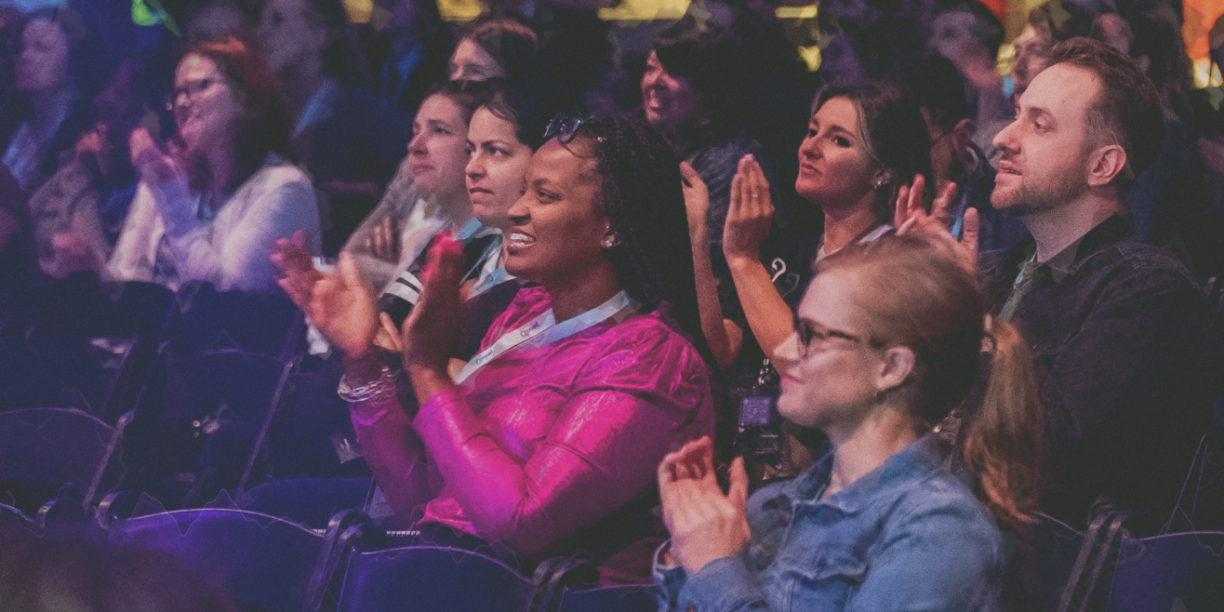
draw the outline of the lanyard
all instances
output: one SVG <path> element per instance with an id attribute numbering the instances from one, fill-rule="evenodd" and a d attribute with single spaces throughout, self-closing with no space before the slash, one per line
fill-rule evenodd
<path id="1" fill-rule="evenodd" d="M 622 290 L 606 302 L 591 310 L 570 319 L 558 323 L 551 308 L 522 326 L 507 333 L 486 349 L 473 357 L 460 373 L 455 381 L 458 385 L 468 378 L 479 368 L 505 353 L 519 346 L 536 347 L 550 344 L 585 330 L 632 306 L 632 302 L 626 292 Z"/>

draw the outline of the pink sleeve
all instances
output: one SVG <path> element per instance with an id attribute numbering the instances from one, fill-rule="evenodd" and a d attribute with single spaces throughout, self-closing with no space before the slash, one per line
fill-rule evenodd
<path id="1" fill-rule="evenodd" d="M 691 346 L 674 334 L 646 334 L 655 338 L 624 340 L 625 347 L 604 353 L 581 367 L 576 389 L 537 451 L 525 462 L 507 452 L 466 403 L 464 390 L 460 386 L 434 395 L 422 408 L 413 423 L 447 484 L 478 533 L 487 540 L 501 542 L 528 555 L 590 526 L 623 505 L 655 481 L 656 468 L 663 455 L 688 440 L 713 432 L 713 407 L 706 366 Z"/>
<path id="2" fill-rule="evenodd" d="M 350 415 L 357 437 L 376 482 L 383 492 L 396 515 L 406 521 L 421 515 L 420 509 L 438 493 L 429 478 L 428 459 L 421 441 L 413 429 L 411 421 L 395 397 L 380 400 L 350 403 Z"/>

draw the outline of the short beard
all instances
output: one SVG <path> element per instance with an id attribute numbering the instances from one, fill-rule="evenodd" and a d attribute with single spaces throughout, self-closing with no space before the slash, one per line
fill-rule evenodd
<path id="1" fill-rule="evenodd" d="M 1040 185 L 1033 185 L 1023 179 L 1013 200 L 1004 206 L 995 205 L 995 196 L 993 192 L 991 198 L 992 206 L 1008 217 L 1018 217 L 1047 212 L 1055 209 L 1076 198 L 1083 190 L 1083 186 L 1079 184 L 1072 172 L 1065 172 L 1054 180 Z"/>

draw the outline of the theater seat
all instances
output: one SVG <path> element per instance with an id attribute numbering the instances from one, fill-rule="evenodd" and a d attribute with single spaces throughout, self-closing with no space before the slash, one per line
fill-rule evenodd
<path id="1" fill-rule="evenodd" d="M 566 589 L 562 592 L 559 612 L 651 612 L 658 609 L 659 605 L 656 588 L 652 585 L 617 585 L 585 590 L 574 590 Z"/>
<path id="2" fill-rule="evenodd" d="M 315 580 L 316 572 L 321 570 L 320 560 L 327 556 L 328 532 L 312 530 L 268 515 L 234 509 L 211 508 L 164 512 L 124 519 L 113 519 L 108 522 L 109 538 L 115 542 L 169 553 L 194 570 L 226 587 L 236 601 L 248 608 L 278 612 L 299 612 L 311 608 L 309 603 L 317 600 L 317 593 L 312 593 L 312 585 L 327 582 Z"/>
<path id="3" fill-rule="evenodd" d="M 1224 609 L 1224 532 L 1184 532 L 1136 539 L 1123 536 L 1106 607 L 1106 612 L 1188 611 Z"/>
<path id="4" fill-rule="evenodd" d="M 530 583 L 514 569 L 491 557 L 461 549 L 441 547 L 415 546 L 356 553 L 350 556 L 338 607 L 339 612 L 441 612 L 464 611 L 497 612 L 524 612 L 531 598 Z"/>
<path id="5" fill-rule="evenodd" d="M 0 412 L 0 493 L 6 491 L 12 493 L 20 508 L 31 515 L 45 502 L 62 494 L 69 494 L 87 506 L 118 485 L 124 469 L 118 455 L 125 420 L 116 428 L 78 410 L 59 408 L 26 408 Z"/>

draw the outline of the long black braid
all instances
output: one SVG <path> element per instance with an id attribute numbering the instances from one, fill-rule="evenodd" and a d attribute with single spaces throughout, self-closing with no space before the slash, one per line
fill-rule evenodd
<path id="1" fill-rule="evenodd" d="M 641 304 L 643 312 L 651 312 L 664 302 L 669 303 L 668 313 L 688 336 L 713 373 L 720 372 L 701 328 L 687 220 L 678 161 L 665 139 L 645 122 L 626 116 L 608 116 L 584 122 L 577 135 L 595 150 L 602 182 L 602 205 L 619 240 L 617 245 L 605 251 L 615 268 L 621 285 L 629 295 Z"/>

